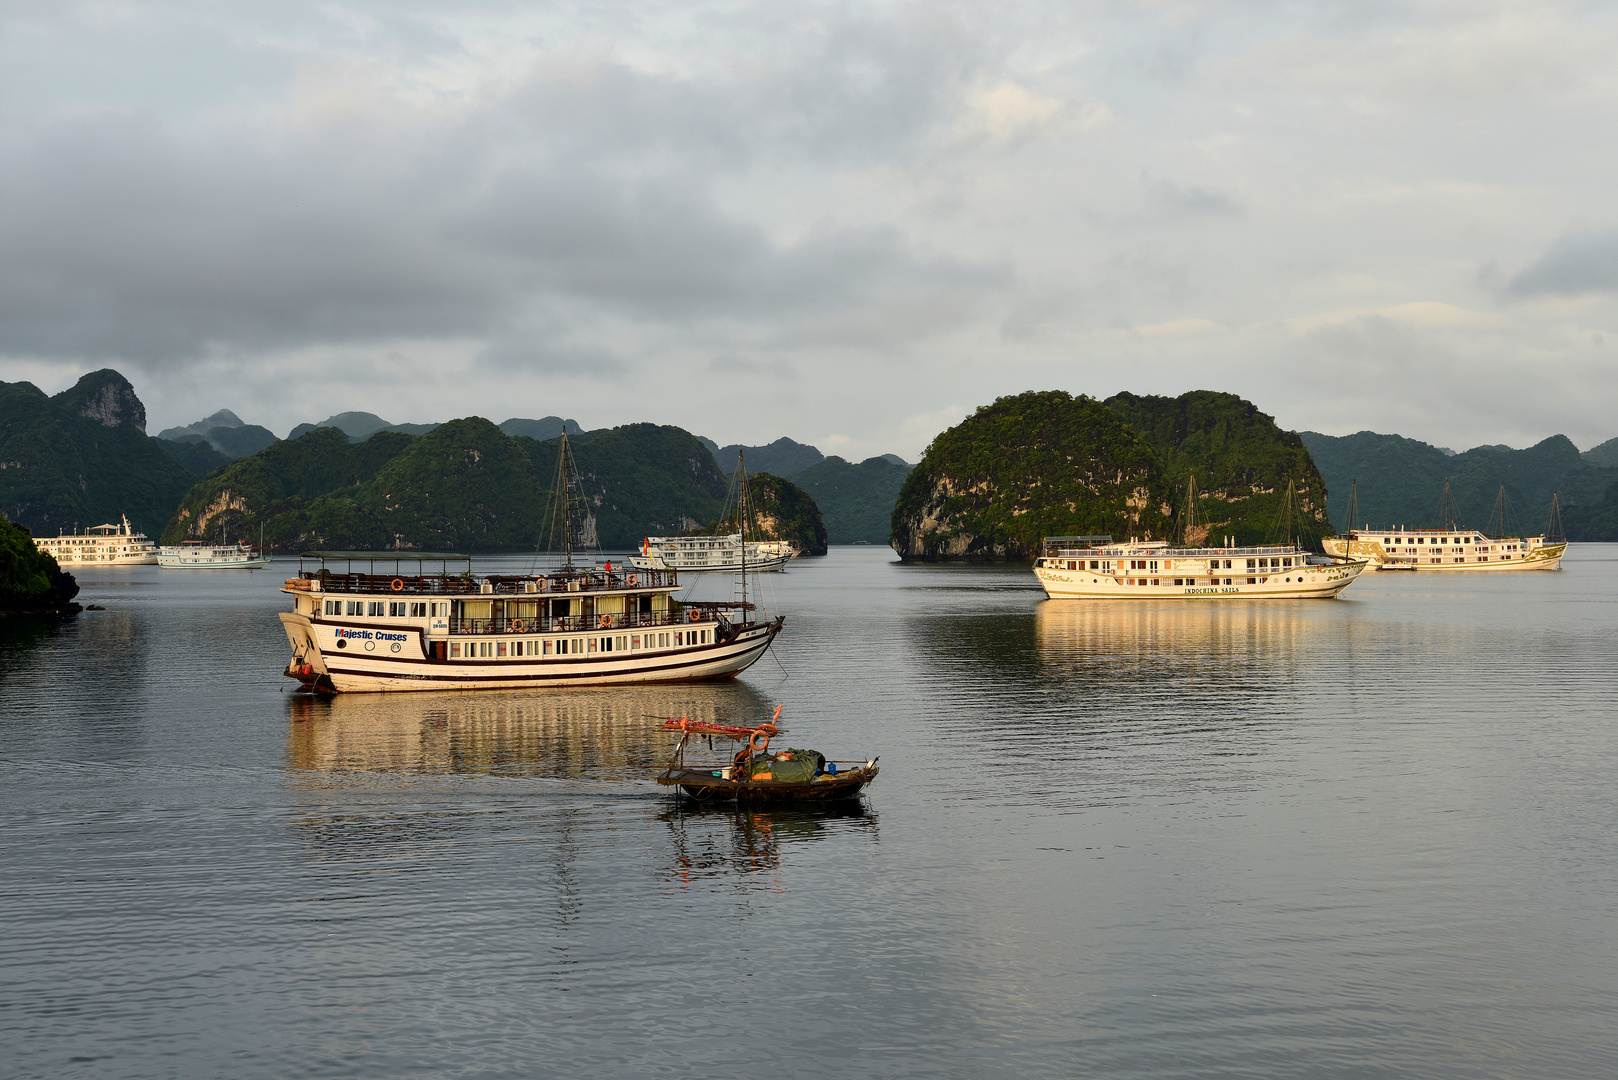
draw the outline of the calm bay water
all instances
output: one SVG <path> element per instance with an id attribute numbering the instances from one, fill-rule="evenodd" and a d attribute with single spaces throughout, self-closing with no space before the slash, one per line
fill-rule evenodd
<path id="1" fill-rule="evenodd" d="M 649 1075 L 1535 1077 L 1618 1076 L 1618 739 L 1613 730 L 1618 546 L 1579 545 L 1558 573 L 1459 578 L 1368 574 L 1337 601 L 1203 604 L 1044 602 L 1026 569 L 900 567 L 885 549 L 843 548 L 770 577 L 767 598 L 789 616 L 777 649 L 734 684 L 559 693 L 307 697 L 283 680 L 282 571 L 184 574 L 143 567 L 81 575 L 82 601 L 106 606 L 58 624 L 0 621 L 0 1068 L 6 1077 Z M 846 757 L 882 756 L 883 773 L 859 807 L 832 812 L 687 811 L 648 779 L 671 743 L 654 718 L 683 714 L 749 722 L 784 701 L 788 743 Z"/>

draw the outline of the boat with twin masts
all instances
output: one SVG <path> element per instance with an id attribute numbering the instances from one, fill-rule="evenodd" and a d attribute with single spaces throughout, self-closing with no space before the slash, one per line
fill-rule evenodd
<path id="1" fill-rule="evenodd" d="M 120 515 L 120 524 L 109 523 L 90 527 L 82 534 L 62 534 L 55 537 L 34 538 L 35 545 L 42 552 L 50 555 L 63 567 L 83 568 L 102 566 L 151 564 L 158 561 L 158 548 L 145 534 L 134 531 L 125 515 Z"/>
<path id="2" fill-rule="evenodd" d="M 279 614 L 293 651 L 285 674 L 320 692 L 510 689 L 733 678 L 761 657 L 782 629 L 784 616 L 756 618 L 743 574 L 740 601 L 681 601 L 676 571 L 615 566 L 610 559 L 587 566 L 574 564 L 573 464 L 563 434 L 551 534 L 561 538 L 560 566 L 521 574 L 473 574 L 469 556 L 394 552 L 306 554 L 282 591 L 293 597 L 293 610 Z"/>

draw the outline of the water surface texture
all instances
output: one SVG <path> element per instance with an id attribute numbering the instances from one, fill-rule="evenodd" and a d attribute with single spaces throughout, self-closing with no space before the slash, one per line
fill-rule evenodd
<path id="1" fill-rule="evenodd" d="M 766 598 L 788 615 L 778 649 L 733 684 L 565 692 L 306 697 L 284 678 L 283 563 L 257 574 L 124 569 L 82 574 L 82 601 L 106 607 L 59 623 L 0 621 L 0 1072 L 9 1077 L 1052 1076 L 1123 1077 L 1586 1077 L 1618 1074 L 1618 759 L 1613 732 L 1618 548 L 1576 545 L 1560 573 L 1461 577 L 1366 575 L 1336 602 L 1043 602 L 1027 568 L 904 567 L 884 549 L 843 548 L 770 577 Z M 670 748 L 662 716 L 759 721 L 779 702 L 791 744 L 842 758 L 882 756 L 882 775 L 861 803 L 837 812 L 687 811 L 649 779 Z"/>

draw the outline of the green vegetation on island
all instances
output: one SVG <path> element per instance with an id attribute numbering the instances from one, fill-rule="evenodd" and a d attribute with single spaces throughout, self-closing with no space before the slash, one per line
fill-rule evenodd
<path id="1" fill-rule="evenodd" d="M 533 550 L 537 545 L 555 471 L 558 440 L 543 442 L 507 435 L 484 418 L 454 420 L 419 436 L 381 431 L 356 444 L 337 428 L 320 428 L 233 463 L 204 479 L 188 494 L 164 533 L 164 542 L 219 536 L 222 527 L 232 536 L 257 540 L 261 526 L 265 543 L 282 552 L 327 549 Z M 645 535 L 678 531 L 718 516 L 726 487 L 705 447 L 679 428 L 643 424 L 587 433 L 573 442 L 589 513 L 581 531 L 610 551 L 637 548 Z"/>
<path id="2" fill-rule="evenodd" d="M 28 530 L 0 516 L 0 614 L 57 612 L 73 609 L 72 601 L 80 589 L 72 575 L 62 571 L 54 558 L 38 549 Z"/>
<path id="3" fill-rule="evenodd" d="M 792 480 L 812 497 L 823 517 L 827 541 L 832 544 L 849 544 L 860 542 L 882 544 L 887 542 L 898 496 L 911 467 L 890 455 L 867 459 L 855 465 L 837 456 L 827 457 L 819 463 L 792 476 Z"/>
<path id="4" fill-rule="evenodd" d="M 1000 398 L 936 437 L 905 481 L 892 514 L 890 543 L 904 560 L 1026 561 L 1036 556 L 1043 536 L 1055 534 L 1161 534 L 1170 518 L 1169 491 L 1157 456 L 1116 411 L 1088 396 L 1048 390 Z"/>
<path id="5" fill-rule="evenodd" d="M 1298 539 L 1317 547 L 1320 536 L 1330 530 L 1326 512 L 1326 485 L 1298 434 L 1280 429 L 1273 419 L 1236 394 L 1194 390 L 1175 398 L 1120 393 L 1106 400 L 1156 452 L 1171 486 L 1175 519 L 1174 538 L 1190 543 L 1221 543 L 1227 534 L 1243 544 Z M 1197 495 L 1194 526 L 1187 537 L 1182 517 L 1193 478 Z M 1286 501 L 1289 484 L 1292 491 L 1291 522 Z"/>
<path id="6" fill-rule="evenodd" d="M 1321 531 L 1325 522 L 1323 482 L 1297 436 L 1281 430 L 1269 417 L 1238 396 L 1199 390 L 1173 399 L 1122 394 L 1103 402 L 1057 390 L 1001 398 L 937 437 L 905 481 L 892 517 L 890 544 L 907 560 L 1031 560 L 1046 535 L 1096 535 L 1181 539 L 1189 479 L 1197 480 L 1196 528 L 1190 538 L 1234 536 L 1239 544 L 1282 540 Z M 1289 485 L 1295 498 L 1290 515 L 1284 509 Z"/>
<path id="7" fill-rule="evenodd" d="M 156 535 L 196 478 L 194 472 L 171 455 L 164 441 L 145 434 L 146 412 L 130 383 L 115 371 L 105 369 L 84 375 L 74 387 L 50 397 L 28 382 L 0 383 L 0 512 L 37 535 L 53 535 L 116 521 L 125 513 L 137 530 Z"/>

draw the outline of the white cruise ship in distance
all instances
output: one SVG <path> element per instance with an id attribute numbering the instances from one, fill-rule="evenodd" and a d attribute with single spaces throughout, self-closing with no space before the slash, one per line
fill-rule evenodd
<path id="1" fill-rule="evenodd" d="M 258 569 L 267 566 L 269 561 L 260 548 L 243 543 L 219 544 L 202 541 L 186 541 L 179 545 L 160 547 L 157 552 L 157 561 L 160 567 L 167 569 Z"/>
<path id="2" fill-rule="evenodd" d="M 52 556 L 60 566 L 80 568 L 94 566 L 151 564 L 157 561 L 157 546 L 142 533 L 134 532 L 126 516 L 121 515 L 121 524 L 104 524 L 91 527 L 84 534 L 65 534 L 50 538 L 35 538 L 36 548 Z"/>
<path id="3" fill-rule="evenodd" d="M 293 597 L 293 610 L 279 614 L 293 650 L 286 675 L 319 692 L 511 689 L 730 679 L 759 659 L 782 628 L 783 618 L 755 622 L 749 602 L 677 603 L 672 597 L 681 587 L 673 572 L 602 566 L 513 575 L 473 576 L 466 555 L 332 554 L 304 555 L 297 577 L 287 579 L 282 591 Z"/>
<path id="4" fill-rule="evenodd" d="M 1042 554 L 1033 570 L 1050 599 L 1074 598 L 1132 600 L 1169 598 L 1182 599 L 1285 599 L 1332 598 L 1353 583 L 1367 564 L 1362 561 L 1317 557 L 1294 545 L 1242 547 L 1170 547 L 1167 541 L 1114 542 L 1110 536 L 1045 537 Z"/>
<path id="5" fill-rule="evenodd" d="M 1323 540 L 1324 549 L 1330 555 L 1366 560 L 1373 570 L 1410 570 L 1426 572 L 1493 572 L 1534 570 L 1557 570 L 1568 543 L 1543 536 L 1523 537 L 1492 536 L 1470 529 L 1394 529 L 1373 530 L 1368 527 Z"/>
<path id="6" fill-rule="evenodd" d="M 647 537 L 639 554 L 631 557 L 631 564 L 642 570 L 672 570 L 678 572 L 740 572 L 743 568 L 743 550 L 741 532 L 719 536 Z M 750 572 L 777 571 L 798 553 L 789 543 L 782 541 L 749 541 L 746 545 L 745 569 Z"/>

